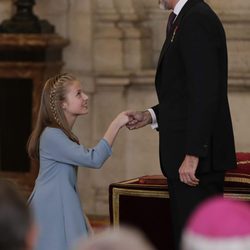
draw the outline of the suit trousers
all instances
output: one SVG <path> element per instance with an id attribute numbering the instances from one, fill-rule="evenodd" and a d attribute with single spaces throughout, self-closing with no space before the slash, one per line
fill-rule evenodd
<path id="1" fill-rule="evenodd" d="M 194 187 L 189 186 L 183 183 L 179 180 L 168 180 L 168 186 L 169 190 L 171 211 L 171 215 L 173 226 L 174 240 L 175 250 L 180 249 L 180 245 L 182 232 L 189 217 L 198 204 L 210 197 L 217 195 L 223 195 L 224 179 L 225 175 L 225 171 L 219 171 L 221 172 L 216 172 L 198 175 L 197 176 L 199 182 L 198 186 Z"/>

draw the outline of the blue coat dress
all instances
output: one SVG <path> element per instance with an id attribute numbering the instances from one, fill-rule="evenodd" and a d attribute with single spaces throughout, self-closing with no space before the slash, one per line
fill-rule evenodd
<path id="1" fill-rule="evenodd" d="M 61 129 L 46 127 L 40 138 L 40 167 L 39 174 L 36 181 L 34 189 L 29 199 L 29 203 L 33 209 L 36 222 L 38 226 L 39 234 L 36 250 L 69 250 L 77 239 L 82 236 L 87 236 L 88 232 L 76 185 L 77 178 L 76 173 L 77 166 L 83 166 L 93 168 L 100 168 L 104 162 L 112 153 L 110 145 L 103 139 L 93 148 L 89 149 L 70 140 Z"/>

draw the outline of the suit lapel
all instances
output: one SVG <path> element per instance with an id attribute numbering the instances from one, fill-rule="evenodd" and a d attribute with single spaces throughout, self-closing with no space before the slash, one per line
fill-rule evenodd
<path id="1" fill-rule="evenodd" d="M 172 34 L 172 30 L 170 30 L 169 35 L 165 40 L 165 41 L 162 48 L 158 62 L 158 66 L 157 66 L 158 68 L 160 64 L 164 55 L 166 52 L 170 44 L 170 40 L 171 42 L 170 38 Z"/>
<path id="2" fill-rule="evenodd" d="M 180 27 L 181 23 L 182 20 L 184 16 L 196 3 L 203 2 L 203 0 L 188 0 L 186 4 L 183 7 L 172 26 L 168 36 L 166 39 L 162 48 L 158 62 L 158 64 L 157 69 L 158 69 L 161 63 L 163 58 L 167 51 L 170 45 L 173 41 L 171 41 L 173 37 L 174 34 L 173 34 L 177 27 Z"/>

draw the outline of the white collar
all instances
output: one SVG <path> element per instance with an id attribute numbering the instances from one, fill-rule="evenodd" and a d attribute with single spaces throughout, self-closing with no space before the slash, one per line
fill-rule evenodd
<path id="1" fill-rule="evenodd" d="M 188 0 L 179 0 L 175 7 L 174 8 L 173 12 L 176 14 L 177 17 L 178 15 L 182 9 L 184 5 L 185 5 Z"/>

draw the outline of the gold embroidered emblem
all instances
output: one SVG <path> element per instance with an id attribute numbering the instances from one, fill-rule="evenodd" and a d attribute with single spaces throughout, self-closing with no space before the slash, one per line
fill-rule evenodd
<path id="1" fill-rule="evenodd" d="M 176 26 L 173 33 L 171 40 L 171 44 L 174 40 L 175 36 L 178 29 L 178 26 Z"/>

